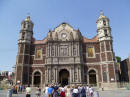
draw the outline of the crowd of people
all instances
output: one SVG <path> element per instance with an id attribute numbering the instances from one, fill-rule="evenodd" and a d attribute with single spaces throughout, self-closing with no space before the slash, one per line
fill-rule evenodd
<path id="1" fill-rule="evenodd" d="M 15 94 L 25 92 L 26 87 L 24 86 L 26 85 L 19 85 L 17 84 L 13 86 L 13 93 Z"/>
<path id="2" fill-rule="evenodd" d="M 92 87 L 87 85 L 88 86 L 78 85 L 71 86 L 67 85 L 69 86 L 63 86 L 65 87 L 61 86 L 52 84 L 50 85 L 46 85 L 45 88 L 43 88 L 42 92 L 41 90 L 38 86 L 36 93 L 37 97 L 93 97 L 93 95 L 94 91 Z M 44 95 L 41 95 L 42 94 Z"/>
<path id="3" fill-rule="evenodd" d="M 90 86 L 86 85 L 87 86 L 83 85 L 71 85 L 63 86 L 56 84 L 49 84 L 51 85 L 46 85 L 43 89 L 39 87 L 38 86 L 35 93 L 36 97 L 93 97 L 94 91 L 94 89 L 89 85 Z M 18 93 L 26 92 L 26 97 L 31 97 L 31 87 L 28 85 L 27 87 L 20 85 L 15 85 L 13 88 L 13 93 L 17 94 Z"/>

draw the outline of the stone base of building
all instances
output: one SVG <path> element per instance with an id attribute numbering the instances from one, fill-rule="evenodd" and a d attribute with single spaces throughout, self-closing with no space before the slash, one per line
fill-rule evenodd
<path id="1" fill-rule="evenodd" d="M 118 88 L 118 86 L 117 82 L 113 82 L 115 83 L 102 83 L 100 88 L 98 89 L 101 90 L 114 90 Z"/>

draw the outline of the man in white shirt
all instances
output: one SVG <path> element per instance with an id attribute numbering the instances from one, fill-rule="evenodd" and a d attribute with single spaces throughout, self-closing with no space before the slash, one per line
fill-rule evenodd
<path id="1" fill-rule="evenodd" d="M 79 93 L 78 88 L 76 85 L 75 88 L 73 90 L 73 97 L 78 97 Z"/>
<path id="2" fill-rule="evenodd" d="M 26 89 L 26 97 L 31 97 L 31 89 L 29 84 L 28 87 Z"/>

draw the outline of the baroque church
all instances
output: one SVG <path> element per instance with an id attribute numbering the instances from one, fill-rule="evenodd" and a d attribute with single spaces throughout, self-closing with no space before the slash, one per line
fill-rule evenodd
<path id="1" fill-rule="evenodd" d="M 113 48 L 113 39 L 111 33 L 111 28 L 109 24 L 109 18 L 108 18 L 101 12 L 96 22 L 97 26 L 97 35 L 91 39 L 89 39 L 82 35 L 82 34 L 79 29 L 75 29 L 67 23 L 64 22 L 59 25 L 53 30 L 49 30 L 48 35 L 42 40 L 36 40 L 33 36 L 33 28 L 34 24 L 31 20 L 29 15 L 25 20 L 23 20 L 21 24 L 20 35 L 18 42 L 18 50 L 15 68 L 15 83 L 20 82 L 20 83 L 25 85 L 29 84 L 32 86 L 43 86 L 46 84 L 57 83 L 63 85 L 84 84 L 90 84 L 99 87 L 109 88 L 113 87 L 117 87 L 117 79 L 116 66 L 114 53 Z"/>

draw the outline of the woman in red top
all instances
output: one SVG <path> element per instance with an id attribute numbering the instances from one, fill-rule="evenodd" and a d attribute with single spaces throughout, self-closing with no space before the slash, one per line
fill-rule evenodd
<path id="1" fill-rule="evenodd" d="M 64 88 L 62 86 L 61 90 L 60 97 L 66 97 Z"/>

